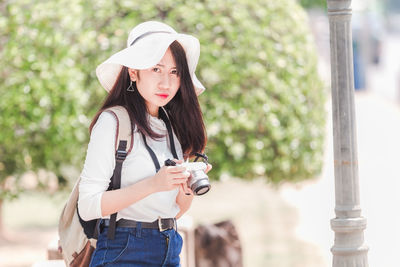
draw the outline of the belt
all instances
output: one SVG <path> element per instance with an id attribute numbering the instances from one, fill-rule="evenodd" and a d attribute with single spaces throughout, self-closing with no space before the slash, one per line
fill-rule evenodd
<path id="1" fill-rule="evenodd" d="M 171 229 L 175 229 L 175 231 L 177 227 L 175 218 L 160 218 L 152 222 L 140 222 L 141 224 L 141 228 L 154 229 L 159 229 L 160 232 Z M 139 222 L 134 220 L 122 219 L 121 219 L 116 222 L 116 227 L 129 228 L 136 228 Z M 104 226 L 108 227 L 109 225 L 109 219 L 104 219 L 103 222 Z"/>

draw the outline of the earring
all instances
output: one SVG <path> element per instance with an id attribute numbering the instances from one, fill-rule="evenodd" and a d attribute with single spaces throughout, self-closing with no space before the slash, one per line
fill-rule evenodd
<path id="1" fill-rule="evenodd" d="M 133 82 L 131 79 L 129 87 L 126 89 L 128 92 L 134 92 L 133 83 Z"/>

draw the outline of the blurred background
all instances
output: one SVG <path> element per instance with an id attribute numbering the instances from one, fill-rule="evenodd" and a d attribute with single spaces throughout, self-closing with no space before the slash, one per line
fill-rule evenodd
<path id="1" fill-rule="evenodd" d="M 265 0 L 145 1 L 106 1 L 58 0 L 48 1 L 0 1 L 0 266 L 28 266 L 46 259 L 48 244 L 57 239 L 58 217 L 74 182 L 80 174 L 88 140 L 88 127 L 106 93 L 96 79 L 94 68 L 113 53 L 123 48 L 129 31 L 134 25 L 146 20 L 161 20 L 180 31 L 192 34 L 199 38 L 202 47 L 200 61 L 196 73 L 207 89 L 199 98 L 205 118 L 209 140 L 206 152 L 212 164 L 212 190 L 204 196 L 196 197 L 188 214 L 195 225 L 215 223 L 230 219 L 235 225 L 243 252 L 243 266 L 306 267 L 331 266 L 334 233 L 330 227 L 330 219 L 334 218 L 334 188 L 330 82 L 329 27 L 325 0 Z M 400 102 L 400 7 L 398 0 L 366 1 L 353 0 L 352 33 L 361 202 L 362 211 L 368 222 L 365 237 L 368 246 L 370 266 L 400 266 L 395 254 L 399 250 L 400 216 L 397 212 L 399 200 Z"/>

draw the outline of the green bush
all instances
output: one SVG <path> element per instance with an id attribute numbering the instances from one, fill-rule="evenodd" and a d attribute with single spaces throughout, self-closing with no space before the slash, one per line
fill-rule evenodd
<path id="1" fill-rule="evenodd" d="M 301 6 L 303 6 L 305 8 L 321 8 L 326 10 L 327 6 L 327 0 L 300 0 L 299 2 Z"/>
<path id="2" fill-rule="evenodd" d="M 304 10 L 293 0 L 274 1 L 270 0 L 251 1 L 243 0 L 217 1 L 213 0 L 195 1 L 172 0 L 86 1 L 81 0 L 29 1 L 20 0 L 1 4 L 0 9 L 0 65 L 1 114 L 0 127 L 0 182 L 9 174 L 42 168 L 50 169 L 61 176 L 61 166 L 68 164 L 81 168 L 85 153 L 88 136 L 87 126 L 106 94 L 95 77 L 95 67 L 113 53 L 123 48 L 129 31 L 134 25 L 146 20 L 162 20 L 180 31 L 193 34 L 200 39 L 202 49 L 197 75 L 207 89 L 200 99 L 206 122 L 209 140 L 207 151 L 214 168 L 210 175 L 217 179 L 224 173 L 245 178 L 264 176 L 275 182 L 308 178 L 319 172 L 321 167 L 324 126 L 324 90 L 317 73 L 316 55 Z"/>
<path id="3" fill-rule="evenodd" d="M 0 87 L 1 95 L 0 108 L 1 112 L 0 125 L 0 198 L 19 193 L 19 184 L 8 176 L 12 175 L 17 176 L 29 170 L 47 169 L 56 172 L 60 179 L 64 180 L 60 170 L 62 166 L 67 164 L 79 166 L 84 152 L 84 144 L 87 140 L 87 126 L 90 119 L 87 116 L 85 106 L 88 102 L 90 94 L 83 87 L 88 75 L 84 60 L 80 61 L 82 54 L 77 42 L 84 42 L 79 32 L 81 21 L 75 20 L 79 13 L 76 8 L 68 8 L 68 12 L 56 5 L 66 6 L 74 1 L 41 1 L 37 3 L 30 1 L 8 1 L 8 3 L 2 3 L 0 9 Z M 38 186 L 46 187 L 49 179 L 45 178 L 36 182 Z"/>
<path id="4" fill-rule="evenodd" d="M 316 54 L 304 11 L 293 1 L 243 1 L 216 2 L 206 1 L 205 5 L 182 6 L 180 15 L 172 17 L 193 27 L 181 27 L 185 30 L 192 31 L 200 38 L 202 45 L 202 57 L 199 64 L 199 76 L 205 83 L 208 90 L 201 98 L 207 122 L 209 139 L 209 152 L 215 167 L 214 173 L 217 177 L 224 172 L 241 177 L 265 176 L 270 180 L 276 182 L 284 180 L 297 180 L 311 177 L 321 170 L 325 114 L 324 109 L 324 90 L 317 73 Z"/>

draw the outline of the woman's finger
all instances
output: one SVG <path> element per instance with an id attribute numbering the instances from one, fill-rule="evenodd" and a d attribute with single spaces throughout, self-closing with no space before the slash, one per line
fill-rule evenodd
<path id="1" fill-rule="evenodd" d="M 168 172 L 171 173 L 178 173 L 185 172 L 186 170 L 186 168 L 185 167 L 177 166 L 171 166 L 167 167 Z"/>
<path id="2" fill-rule="evenodd" d="M 173 161 L 179 164 L 182 164 L 184 161 L 183 160 L 173 159 Z"/>
<path id="3" fill-rule="evenodd" d="M 190 177 L 190 173 L 188 172 L 180 172 L 176 173 L 171 173 L 167 175 L 168 179 L 188 179 Z"/>
<path id="4" fill-rule="evenodd" d="M 207 164 L 207 166 L 205 172 L 206 173 L 207 173 L 212 169 L 212 165 L 211 164 Z"/>
<path id="5" fill-rule="evenodd" d="M 185 184 L 181 184 L 182 191 L 186 194 L 184 195 L 191 195 L 192 193 L 192 192 L 188 186 L 187 187 L 187 183 Z"/>
<path id="6" fill-rule="evenodd" d="M 183 184 L 187 182 L 187 178 L 177 178 L 173 179 L 172 183 L 176 185 L 177 184 Z"/>
<path id="7" fill-rule="evenodd" d="M 187 196 L 188 194 L 188 193 L 184 184 L 181 184 L 181 189 Z"/>

